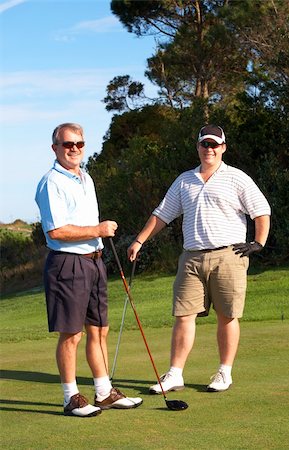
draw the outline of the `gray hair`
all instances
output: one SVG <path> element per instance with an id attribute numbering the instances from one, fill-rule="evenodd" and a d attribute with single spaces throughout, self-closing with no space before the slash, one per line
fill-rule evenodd
<path id="1" fill-rule="evenodd" d="M 54 130 L 52 136 L 52 143 L 57 145 L 59 136 L 61 130 L 65 128 L 71 129 L 73 131 L 79 134 L 81 134 L 82 138 L 84 133 L 83 129 L 79 124 L 73 123 L 65 123 L 58 125 Z"/>

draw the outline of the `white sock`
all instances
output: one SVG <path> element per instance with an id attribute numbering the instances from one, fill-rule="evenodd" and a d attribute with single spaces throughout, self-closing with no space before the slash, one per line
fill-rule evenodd
<path id="1" fill-rule="evenodd" d="M 183 370 L 182 368 L 178 368 L 173 366 L 171 366 L 169 370 L 170 374 L 175 377 L 180 377 L 178 378 L 182 377 Z"/>
<path id="2" fill-rule="evenodd" d="M 219 369 L 219 370 L 223 371 L 226 377 L 231 377 L 232 366 L 227 365 L 223 364 L 220 364 Z"/>
<path id="3" fill-rule="evenodd" d="M 93 379 L 95 388 L 95 392 L 103 397 L 108 397 L 112 388 L 112 385 L 108 376 L 104 376 L 104 377 L 95 378 Z"/>
<path id="4" fill-rule="evenodd" d="M 65 407 L 69 402 L 71 397 L 79 392 L 76 381 L 75 379 L 73 382 L 69 383 L 62 383 L 62 386 L 64 394 L 64 401 Z"/>

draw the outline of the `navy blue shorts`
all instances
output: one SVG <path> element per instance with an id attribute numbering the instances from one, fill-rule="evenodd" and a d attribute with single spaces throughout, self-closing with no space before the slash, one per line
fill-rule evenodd
<path id="1" fill-rule="evenodd" d="M 106 267 L 101 258 L 94 260 L 84 256 L 73 254 L 51 251 L 48 255 L 46 262 L 44 273 L 44 279 L 48 322 L 49 332 L 55 331 L 74 334 L 80 332 L 85 324 L 101 327 L 108 326 L 107 278 Z"/>

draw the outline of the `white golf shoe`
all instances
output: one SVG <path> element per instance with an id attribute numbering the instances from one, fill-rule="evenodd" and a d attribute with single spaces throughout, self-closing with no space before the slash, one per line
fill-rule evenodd
<path id="1" fill-rule="evenodd" d="M 70 416 L 85 417 L 93 417 L 100 414 L 102 412 L 100 408 L 92 405 L 88 403 L 87 399 L 82 395 L 78 393 L 71 397 L 69 403 L 65 404 L 64 407 L 64 415 Z"/>
<path id="2" fill-rule="evenodd" d="M 173 376 L 170 372 L 167 372 L 160 377 L 161 384 L 165 393 L 169 392 L 170 391 L 178 391 L 184 389 L 184 380 L 182 376 L 180 377 Z M 149 388 L 149 393 L 152 394 L 162 394 L 161 385 L 158 383 Z"/>
<path id="3" fill-rule="evenodd" d="M 142 398 L 136 397 L 134 398 L 130 397 L 126 397 L 119 389 L 112 387 L 110 393 L 107 397 L 103 397 L 100 395 L 95 395 L 95 400 L 94 405 L 104 410 L 111 409 L 111 408 L 118 409 L 129 409 L 136 408 L 141 405 L 143 401 Z"/>
<path id="4" fill-rule="evenodd" d="M 210 392 L 219 392 L 227 390 L 230 387 L 232 383 L 232 377 L 230 376 L 226 376 L 224 372 L 220 369 L 218 372 L 211 377 L 211 382 L 207 387 L 207 391 Z"/>

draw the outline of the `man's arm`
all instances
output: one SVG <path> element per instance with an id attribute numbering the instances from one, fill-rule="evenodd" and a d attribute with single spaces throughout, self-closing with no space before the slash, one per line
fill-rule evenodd
<path id="1" fill-rule="evenodd" d="M 261 251 L 265 245 L 269 233 L 270 225 L 270 215 L 265 215 L 254 218 L 255 228 L 255 240 L 252 242 L 234 244 L 233 249 L 235 253 L 240 255 L 240 257 L 248 256 L 253 253 Z"/>
<path id="2" fill-rule="evenodd" d="M 127 253 L 128 257 L 132 262 L 136 257 L 142 245 L 146 240 L 151 238 L 163 229 L 167 224 L 164 222 L 155 215 L 151 215 L 150 217 L 141 231 L 138 235 L 134 242 L 129 246 Z"/>
<path id="3" fill-rule="evenodd" d="M 270 216 L 268 215 L 264 215 L 262 216 L 257 217 L 254 219 L 255 227 L 255 241 L 259 242 L 264 247 L 267 240 L 270 228 Z"/>
<path id="4" fill-rule="evenodd" d="M 112 221 L 104 221 L 95 226 L 86 226 L 66 225 L 62 227 L 49 231 L 48 233 L 51 239 L 69 242 L 74 242 L 93 239 L 98 237 L 102 238 L 109 237 L 113 237 L 118 226 L 116 222 Z"/>

